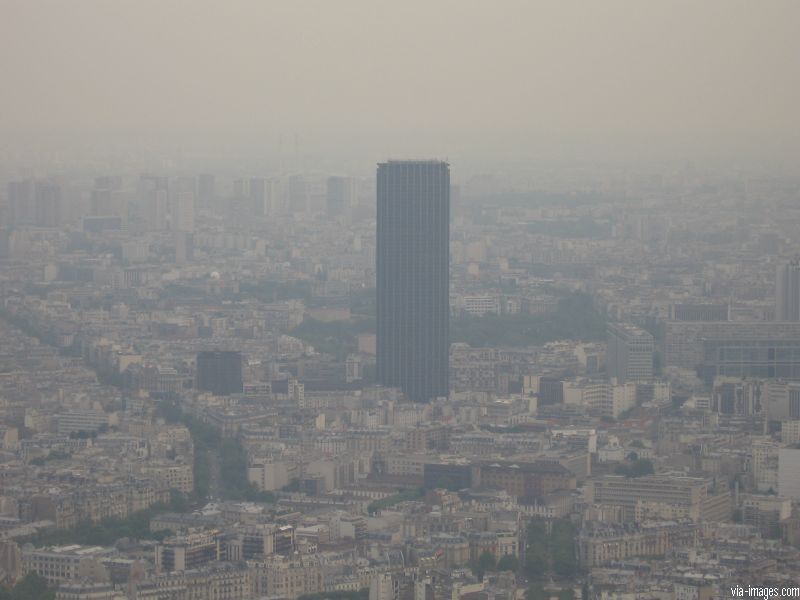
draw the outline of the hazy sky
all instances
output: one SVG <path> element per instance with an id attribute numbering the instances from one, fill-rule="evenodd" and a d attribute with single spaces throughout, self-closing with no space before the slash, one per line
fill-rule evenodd
<path id="1" fill-rule="evenodd" d="M 327 151 L 353 146 L 382 157 L 393 153 L 456 154 L 468 147 L 521 155 L 546 155 L 551 148 L 598 156 L 631 153 L 654 147 L 680 156 L 733 151 L 784 155 L 800 150 L 800 2 L 763 0 L 621 1 L 318 0 L 205 1 L 199 0 L 0 0 L 0 142 L 5 148 L 58 135 L 119 144 L 127 135 L 173 136 L 212 148 L 215 139 L 295 139 Z"/>

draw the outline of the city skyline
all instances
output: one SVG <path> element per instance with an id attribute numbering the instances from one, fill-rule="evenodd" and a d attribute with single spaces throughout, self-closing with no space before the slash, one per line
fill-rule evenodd
<path id="1" fill-rule="evenodd" d="M 800 2 L 793 0 L 506 0 L 501 3 L 411 0 L 0 0 L 0 600 L 727 600 L 736 597 L 800 598 L 800 121 Z"/>

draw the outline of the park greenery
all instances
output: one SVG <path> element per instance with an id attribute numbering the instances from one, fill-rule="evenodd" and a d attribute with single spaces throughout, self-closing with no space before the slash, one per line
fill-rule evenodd
<path id="1" fill-rule="evenodd" d="M 243 500 L 255 502 L 267 502 L 271 503 L 275 501 L 275 497 L 272 493 L 258 490 L 247 478 L 247 461 L 244 450 L 238 440 L 228 439 L 222 441 L 219 451 L 220 463 L 221 495 L 223 499 L 234 500 Z"/>
<path id="2" fill-rule="evenodd" d="M 26 575 L 21 579 L 11 588 L 0 586 L 0 600 L 54 600 L 55 596 L 55 589 L 49 586 L 43 577 L 35 573 L 31 572 Z"/>
<path id="3" fill-rule="evenodd" d="M 220 446 L 221 440 L 218 430 L 191 415 L 183 412 L 178 404 L 173 401 L 162 401 L 158 407 L 158 415 L 165 419 L 167 423 L 173 424 L 182 423 L 189 429 L 194 445 L 194 462 L 193 466 L 194 494 L 196 499 L 204 499 L 209 495 L 210 483 L 210 459 L 209 455 L 210 449 Z"/>
<path id="4" fill-rule="evenodd" d="M 554 313 L 543 315 L 515 314 L 511 315 L 457 316 L 450 319 L 450 337 L 452 342 L 463 342 L 475 347 L 486 346 L 506 346 L 519 347 L 542 344 L 563 339 L 572 339 L 590 341 L 605 339 L 606 317 L 593 307 L 590 297 L 584 294 L 553 290 L 560 298 L 558 309 Z M 350 297 L 351 319 L 340 321 L 322 321 L 307 317 L 288 333 L 311 345 L 318 351 L 344 361 L 347 355 L 357 351 L 357 338 L 360 333 L 375 333 L 375 289 L 355 290 Z M 311 283 L 307 281 L 291 282 L 263 280 L 254 282 L 241 282 L 238 298 L 255 298 L 264 302 L 271 302 L 290 299 L 301 299 L 308 305 L 314 304 Z M 579 221 L 566 223 L 563 227 L 586 229 L 586 235 L 592 237 L 599 231 L 591 230 L 596 224 Z M 553 223 L 529 223 L 531 229 L 541 226 L 551 230 Z"/>
<path id="5" fill-rule="evenodd" d="M 61 460 L 70 458 L 72 454 L 59 450 L 52 450 L 45 456 L 41 456 L 34 458 L 29 461 L 29 464 L 39 466 L 43 465 L 48 462 L 54 460 Z"/>
<path id="6" fill-rule="evenodd" d="M 344 360 L 348 355 L 357 352 L 357 336 L 362 333 L 370 333 L 375 331 L 375 320 L 370 318 L 363 318 L 346 321 L 320 321 L 306 316 L 302 323 L 292 329 L 289 334 L 313 346 L 316 351 L 334 356 L 337 360 Z"/>
<path id="7" fill-rule="evenodd" d="M 395 494 L 370 503 L 367 507 L 368 514 L 372 515 L 383 509 L 388 508 L 402 502 L 420 499 L 425 495 L 425 488 L 421 487 L 416 488 L 410 488 L 402 490 Z"/>
<path id="8" fill-rule="evenodd" d="M 478 580 L 482 580 L 485 573 L 495 571 L 497 567 L 497 564 L 495 556 L 492 552 L 485 551 L 477 558 L 479 559 L 470 561 L 467 566 L 472 570 L 472 572 Z"/>
<path id="9" fill-rule="evenodd" d="M 605 339 L 607 322 L 605 316 L 595 309 L 589 296 L 578 293 L 568 293 L 560 298 L 557 310 L 553 313 L 545 315 L 514 314 L 510 315 L 458 316 L 450 319 L 450 342 L 466 343 L 473 347 L 494 346 L 524 347 L 565 339 L 592 341 Z M 360 333 L 375 333 L 375 320 L 371 317 L 354 318 L 350 320 L 325 322 L 306 317 L 302 323 L 291 330 L 290 334 L 313 346 L 318 352 L 329 354 L 340 360 L 357 351 L 357 338 Z"/>
<path id="10" fill-rule="evenodd" d="M 620 464 L 616 466 L 614 472 L 619 475 L 623 475 L 629 478 L 633 478 L 654 474 L 654 467 L 652 462 L 647 459 L 642 459 L 635 456 L 635 453 L 631 453 L 633 456 L 629 464 Z"/>
<path id="11" fill-rule="evenodd" d="M 261 281 L 251 282 L 242 281 L 239 288 L 240 294 L 247 297 L 253 297 L 264 302 L 268 303 L 292 299 L 301 299 L 308 305 L 312 299 L 312 287 L 310 282 L 302 280 L 292 281 L 260 280 Z"/>
<path id="12" fill-rule="evenodd" d="M 553 313 L 546 315 L 529 315 L 525 314 L 505 315 L 486 315 L 479 317 L 466 316 L 450 319 L 450 342 L 462 342 L 474 347 L 495 346 L 506 346 L 519 347 L 542 344 L 553 341 L 567 339 L 590 341 L 603 340 L 606 334 L 606 318 L 593 307 L 590 297 L 580 294 L 571 294 L 561 298 L 557 310 Z"/>
<path id="13" fill-rule="evenodd" d="M 575 542 L 576 532 L 574 524 L 568 519 L 557 519 L 553 521 L 551 526 L 543 519 L 533 518 L 529 523 L 527 531 L 527 543 L 524 570 L 529 579 L 536 581 L 552 577 L 563 580 L 573 579 L 577 572 L 577 566 Z"/>
<path id="14" fill-rule="evenodd" d="M 508 554 L 503 556 L 497 561 L 496 568 L 497 571 L 509 571 L 516 572 L 519 568 L 519 560 L 516 556 Z"/>

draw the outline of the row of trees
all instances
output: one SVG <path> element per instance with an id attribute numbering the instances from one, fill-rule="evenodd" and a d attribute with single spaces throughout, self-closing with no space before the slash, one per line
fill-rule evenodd
<path id="1" fill-rule="evenodd" d="M 562 339 L 601 340 L 605 338 L 607 323 L 606 318 L 594 308 L 590 296 L 577 293 L 560 298 L 558 309 L 551 315 L 529 315 L 525 314 L 505 315 L 487 315 L 479 317 L 466 316 L 450 319 L 450 337 L 452 342 L 464 342 L 474 347 L 491 346 L 528 346 Z"/>
<path id="2" fill-rule="evenodd" d="M 43 465 L 47 462 L 53 460 L 60 460 L 70 458 L 71 454 L 63 451 L 57 450 L 51 450 L 48 455 L 44 456 L 37 457 L 30 460 L 30 464 L 39 466 Z"/>
<path id="3" fill-rule="evenodd" d="M 507 315 L 462 316 L 450 319 L 450 337 L 452 342 L 464 342 L 474 347 L 487 346 L 526 346 L 564 339 L 605 340 L 607 321 L 606 317 L 595 309 L 589 296 L 578 293 L 569 293 L 560 297 L 558 309 L 551 315 L 529 315 L 525 314 Z M 375 321 L 371 314 L 366 318 L 358 318 L 348 321 L 323 322 L 308 318 L 290 332 L 294 336 L 314 346 L 317 351 L 332 355 L 343 360 L 347 355 L 357 351 L 357 334 L 375 331 Z M 369 310 L 370 307 L 359 306 L 361 310 Z"/>
<path id="4" fill-rule="evenodd" d="M 194 501 L 202 500 L 208 497 L 210 490 L 211 473 L 209 452 L 221 444 L 221 437 L 215 428 L 187 413 L 183 412 L 179 405 L 173 400 L 164 400 L 158 404 L 157 414 L 170 424 L 183 423 L 189 430 L 193 441 L 194 449 L 193 477 L 194 485 Z"/>
<path id="5" fill-rule="evenodd" d="M 238 440 L 222 439 L 218 430 L 212 426 L 181 410 L 180 406 L 173 401 L 162 401 L 159 406 L 159 414 L 169 423 L 183 423 L 190 431 L 194 445 L 194 492 L 195 500 L 202 500 L 209 497 L 211 481 L 211 452 L 219 456 L 220 482 L 221 486 L 220 493 L 223 499 L 263 502 L 274 502 L 275 496 L 268 492 L 259 491 L 247 478 L 247 462 L 244 450 Z"/>
<path id="6" fill-rule="evenodd" d="M 367 510 L 370 515 L 374 514 L 383 509 L 394 505 L 404 501 L 416 500 L 423 497 L 425 494 L 425 487 L 420 487 L 418 488 L 410 488 L 402 490 L 395 494 L 375 501 L 371 503 L 367 506 Z"/>
<path id="7" fill-rule="evenodd" d="M 272 493 L 258 490 L 247 478 L 247 460 L 244 450 L 238 440 L 227 439 L 222 441 L 219 452 L 220 456 L 220 476 L 222 487 L 221 494 L 223 498 L 234 500 L 244 500 L 256 502 L 275 502 L 275 497 Z"/>
<path id="8" fill-rule="evenodd" d="M 332 355 L 338 360 L 344 360 L 348 355 L 357 352 L 357 336 L 362 333 L 374 332 L 376 327 L 374 318 L 361 318 L 348 321 L 334 321 L 326 322 L 306 317 L 303 322 L 292 329 L 289 334 L 313 346 L 319 352 Z"/>
<path id="9" fill-rule="evenodd" d="M 573 523 L 568 519 L 560 519 L 554 520 L 548 529 L 547 522 L 541 519 L 534 518 L 529 523 L 527 533 L 527 542 L 524 569 L 527 576 L 533 580 L 539 580 L 553 576 L 560 579 L 573 579 L 578 572 L 575 541 L 576 537 L 576 529 Z"/>
<path id="10" fill-rule="evenodd" d="M 619 475 L 624 475 L 629 478 L 634 478 L 652 474 L 655 472 L 653 464 L 651 460 L 638 458 L 638 457 L 634 451 L 629 455 L 630 463 L 628 464 L 620 464 L 616 466 L 614 472 Z"/>

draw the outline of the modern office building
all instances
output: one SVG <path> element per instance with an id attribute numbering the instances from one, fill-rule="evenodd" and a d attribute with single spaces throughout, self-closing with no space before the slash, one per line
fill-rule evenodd
<path id="1" fill-rule="evenodd" d="M 73 580 L 77 580 L 80 575 L 81 567 L 89 561 L 101 561 L 109 558 L 116 553 L 114 549 L 95 546 L 83 546 L 75 544 L 63 546 L 54 546 L 35 548 L 29 545 L 22 548 L 22 570 L 26 573 L 35 573 L 47 580 L 49 584 L 58 584 Z"/>
<path id="2" fill-rule="evenodd" d="M 219 561 L 222 557 L 219 531 L 211 530 L 166 538 L 155 547 L 155 564 L 157 573 L 179 571 L 184 571 L 201 567 L 210 562 Z"/>
<path id="3" fill-rule="evenodd" d="M 510 495 L 518 499 L 521 503 L 528 504 L 548 494 L 559 491 L 574 490 L 576 486 L 576 476 L 569 470 L 558 462 L 546 460 L 538 460 L 531 462 L 494 460 L 475 464 L 472 469 L 471 478 L 471 486 L 504 490 Z"/>
<path id="4" fill-rule="evenodd" d="M 445 462 L 427 463 L 424 464 L 423 469 L 424 485 L 428 488 L 445 488 L 453 491 L 457 491 L 468 488 L 472 485 L 472 468 L 470 464 L 465 461 L 461 462 L 451 461 L 443 461 Z"/>
<path id="5" fill-rule="evenodd" d="M 243 526 L 240 530 L 226 539 L 225 550 L 227 560 L 238 561 L 277 554 L 288 556 L 292 555 L 296 547 L 294 525 L 262 524 Z"/>
<path id="6" fill-rule="evenodd" d="M 670 311 L 669 316 L 670 320 L 681 321 L 730 321 L 730 304 L 721 304 L 703 303 L 699 304 L 683 303 L 670 304 Z"/>
<path id="7" fill-rule="evenodd" d="M 399 387 L 409 400 L 423 402 L 448 394 L 449 315 L 449 201 L 450 181 L 449 166 L 446 162 L 431 160 L 427 161 L 391 161 L 379 164 L 377 172 L 377 360 L 378 382 L 385 386 Z"/>
<path id="8" fill-rule="evenodd" d="M 243 392 L 242 356 L 240 352 L 232 351 L 203 351 L 198 353 L 196 363 L 196 388 L 200 391 L 210 392 L 215 395 L 226 395 Z"/>
<path id="9" fill-rule="evenodd" d="M 609 378 L 616 378 L 618 383 L 624 383 L 628 381 L 638 381 L 649 380 L 653 378 L 654 338 L 650 333 L 633 324 L 625 323 L 615 323 L 608 326 L 607 369 Z"/>
<path id="10" fill-rule="evenodd" d="M 763 538 L 775 537 L 775 532 L 780 532 L 780 523 L 792 516 L 792 503 L 790 499 L 773 495 L 752 494 L 744 496 L 742 503 L 742 522 L 755 528 L 760 531 Z"/>
<path id="11" fill-rule="evenodd" d="M 775 319 L 778 321 L 800 321 L 800 258 L 796 257 L 788 263 L 778 265 L 776 275 L 776 306 Z"/>
<path id="12" fill-rule="evenodd" d="M 800 322 L 772 322 L 768 321 L 746 322 L 694 322 L 666 321 L 664 329 L 664 365 L 691 369 L 701 368 L 707 381 L 713 381 L 714 376 L 721 375 L 771 378 L 800 379 Z"/>
<path id="13" fill-rule="evenodd" d="M 718 377 L 714 379 L 710 407 L 711 411 L 721 414 L 750 417 L 762 414 L 766 408 L 766 390 L 761 379 L 742 379 L 735 377 Z"/>
<path id="14" fill-rule="evenodd" d="M 800 335 L 791 335 L 794 323 L 782 323 L 787 328 L 773 336 L 761 336 L 751 337 L 744 335 L 727 338 L 707 338 L 703 340 L 702 351 L 702 359 L 698 367 L 698 373 L 705 382 L 710 383 L 718 376 L 749 378 L 779 379 L 795 381 L 800 380 Z M 777 325 L 779 323 L 763 323 Z"/>
<path id="15" fill-rule="evenodd" d="M 704 517 L 716 519 L 722 515 L 730 517 L 730 498 L 727 488 L 724 494 L 716 494 L 712 489 L 713 480 L 693 477 L 670 475 L 654 475 L 635 478 L 629 478 L 617 475 L 607 475 L 588 482 L 586 492 L 588 501 L 597 504 L 623 507 L 628 520 L 635 514 L 637 505 L 646 504 L 672 506 L 680 515 L 696 520 Z"/>
<path id="16" fill-rule="evenodd" d="M 88 410 L 76 410 L 68 410 L 58 415 L 58 432 L 61 434 L 68 434 L 80 432 L 98 432 L 101 428 L 109 426 L 109 415 L 102 411 Z"/>
<path id="17" fill-rule="evenodd" d="M 781 448 L 778 452 L 778 493 L 782 496 L 790 499 L 794 501 L 800 500 L 800 449 L 796 448 Z"/>

